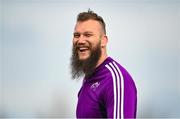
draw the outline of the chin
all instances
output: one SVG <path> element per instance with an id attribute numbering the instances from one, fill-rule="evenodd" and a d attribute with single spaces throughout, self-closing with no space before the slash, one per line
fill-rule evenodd
<path id="1" fill-rule="evenodd" d="M 79 60 L 83 61 L 88 59 L 90 57 L 88 56 L 79 56 Z"/>

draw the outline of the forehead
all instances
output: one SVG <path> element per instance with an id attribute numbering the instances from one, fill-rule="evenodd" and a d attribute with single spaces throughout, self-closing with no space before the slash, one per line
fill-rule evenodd
<path id="1" fill-rule="evenodd" d="M 75 28 L 75 32 L 83 32 L 87 31 L 96 32 L 100 30 L 101 28 L 101 26 L 99 22 L 95 20 L 86 20 L 88 21 L 83 21 L 77 22 Z"/>

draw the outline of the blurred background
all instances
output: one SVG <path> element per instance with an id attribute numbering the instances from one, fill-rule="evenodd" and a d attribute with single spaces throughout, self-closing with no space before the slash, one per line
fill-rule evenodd
<path id="1" fill-rule="evenodd" d="M 83 11 L 87 11 L 89 8 L 104 18 L 107 26 L 107 34 L 109 38 L 108 47 L 108 54 L 124 66 L 130 73 L 134 79 L 138 90 L 138 108 L 137 117 L 142 118 L 180 118 L 180 0 L 83 0 L 1 0 L 0 3 L 0 117 L 17 118 L 40 118 L 44 117 L 69 118 L 75 118 L 75 114 L 77 99 L 77 94 L 81 86 L 81 81 L 71 80 L 70 69 L 70 63 L 72 39 L 77 14 Z"/>

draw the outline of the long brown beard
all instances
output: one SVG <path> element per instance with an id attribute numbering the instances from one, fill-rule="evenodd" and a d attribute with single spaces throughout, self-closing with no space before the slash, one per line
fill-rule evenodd
<path id="1" fill-rule="evenodd" d="M 88 42 L 89 45 L 90 55 L 87 59 L 83 60 L 79 60 L 78 51 L 78 47 L 75 43 L 75 46 L 74 44 L 72 49 L 71 64 L 71 71 L 72 79 L 77 79 L 84 75 L 85 75 L 86 78 L 90 77 L 94 72 L 99 59 L 100 59 L 101 53 L 101 48 L 100 41 L 95 48 L 92 48 L 92 46 L 90 42 Z"/>

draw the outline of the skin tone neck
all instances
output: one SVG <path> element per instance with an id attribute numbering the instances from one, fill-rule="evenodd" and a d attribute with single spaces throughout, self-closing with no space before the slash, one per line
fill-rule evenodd
<path id="1" fill-rule="evenodd" d="M 104 62 L 104 61 L 108 56 L 107 55 L 106 46 L 101 46 L 101 49 L 102 53 L 99 60 L 98 61 L 97 65 L 95 66 L 97 67 Z M 103 40 L 106 40 L 106 45 L 107 43 L 107 36 L 103 36 L 106 38 Z M 102 45 L 102 44 L 101 43 L 101 45 Z"/>

